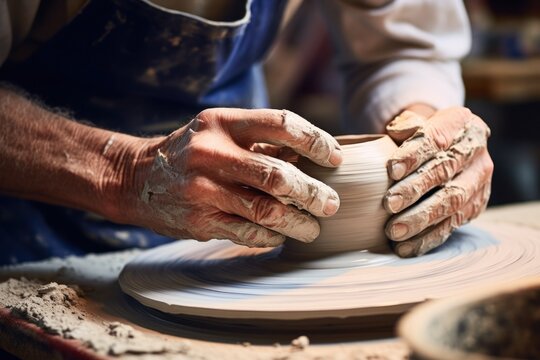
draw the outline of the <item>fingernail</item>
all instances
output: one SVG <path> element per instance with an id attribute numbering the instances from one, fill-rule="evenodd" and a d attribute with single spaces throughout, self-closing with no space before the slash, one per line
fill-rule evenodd
<path id="1" fill-rule="evenodd" d="M 340 203 L 338 199 L 333 198 L 329 198 L 325 204 L 323 211 L 325 215 L 332 215 L 336 213 L 339 208 Z"/>
<path id="2" fill-rule="evenodd" d="M 391 232 L 393 236 L 393 240 L 397 240 L 401 239 L 407 234 L 409 230 L 407 225 L 402 223 L 397 223 L 392 226 Z"/>
<path id="3" fill-rule="evenodd" d="M 397 250 L 397 252 L 399 256 L 405 258 L 414 256 L 413 255 L 414 247 L 410 244 L 406 243 L 402 243 L 397 245 L 396 244 Z"/>
<path id="4" fill-rule="evenodd" d="M 387 198 L 387 205 L 390 211 L 394 213 L 400 211 L 403 205 L 403 198 L 401 195 L 397 194 L 395 195 L 391 195 L 391 196 Z"/>
<path id="5" fill-rule="evenodd" d="M 340 150 L 333 150 L 330 156 L 329 161 L 332 165 L 337 166 L 338 166 L 342 163 L 343 159 L 342 154 Z"/>
<path id="6" fill-rule="evenodd" d="M 402 162 L 397 162 L 392 164 L 392 177 L 396 180 L 398 180 L 402 178 L 405 174 L 407 169 L 404 163 Z"/>

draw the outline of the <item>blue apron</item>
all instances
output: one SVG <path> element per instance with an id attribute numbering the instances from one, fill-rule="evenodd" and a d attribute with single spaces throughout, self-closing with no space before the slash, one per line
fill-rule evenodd
<path id="1" fill-rule="evenodd" d="M 202 109 L 210 107 L 236 107 L 255 108 L 268 106 L 260 62 L 278 30 L 286 0 L 246 0 L 246 16 L 233 22 L 213 22 L 185 13 L 168 11 L 143 0 L 90 0 L 76 17 L 35 54 L 23 63 L 8 63 L 0 70 L 0 80 L 10 82 L 41 98 L 47 105 L 68 110 L 75 119 L 88 121 L 100 127 L 137 135 L 147 135 L 171 131 L 190 119 Z M 0 197 L 0 239 L 3 249 L 0 255 L 0 265 L 41 259 L 54 256 L 80 255 L 89 252 L 111 251 L 132 247 L 149 247 L 172 241 L 147 229 L 111 223 L 92 214 L 76 210 L 8 197 Z"/>

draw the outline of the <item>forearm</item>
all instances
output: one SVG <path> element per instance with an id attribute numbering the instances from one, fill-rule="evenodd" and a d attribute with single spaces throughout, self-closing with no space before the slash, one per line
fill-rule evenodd
<path id="1" fill-rule="evenodd" d="M 144 154 L 138 149 L 147 149 L 141 145 L 142 139 L 84 125 L 70 120 L 60 114 L 56 114 L 41 107 L 10 90 L 0 88 L 0 175 L 0 191 L 10 195 L 91 211 L 116 221 L 122 221 L 122 215 L 118 205 L 125 192 L 134 189 L 136 180 L 133 171 L 135 161 L 144 161 Z"/>

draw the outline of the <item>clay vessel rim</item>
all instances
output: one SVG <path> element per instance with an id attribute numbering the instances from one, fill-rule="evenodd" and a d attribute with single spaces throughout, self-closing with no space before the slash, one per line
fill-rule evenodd
<path id="1" fill-rule="evenodd" d="M 350 147 L 354 146 L 363 145 L 387 138 L 388 136 L 384 134 L 371 134 L 369 135 L 345 135 L 335 136 L 335 138 L 341 146 Z"/>

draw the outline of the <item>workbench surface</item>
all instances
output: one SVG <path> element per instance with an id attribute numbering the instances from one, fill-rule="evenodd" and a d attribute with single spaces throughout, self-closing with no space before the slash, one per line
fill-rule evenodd
<path id="1" fill-rule="evenodd" d="M 355 338 L 348 337 L 347 341 L 340 341 L 337 335 L 323 341 L 312 341 L 308 347 L 300 341 L 292 345 L 293 336 L 258 336 L 250 332 L 231 333 L 206 329 L 187 323 L 167 321 L 142 310 L 140 306 L 121 292 L 117 282 L 118 275 L 125 263 L 138 254 L 141 250 L 131 250 L 122 252 L 57 259 L 0 268 L 0 283 L 12 278 L 38 279 L 44 284 L 51 282 L 62 284 L 75 285 L 80 288 L 84 303 L 81 317 L 85 323 L 95 322 L 100 326 L 105 326 L 112 335 L 125 338 L 122 346 L 96 345 L 93 350 L 88 350 L 89 341 L 84 345 L 84 335 L 71 332 L 63 337 L 43 330 L 48 324 L 38 321 L 32 321 L 38 325 L 19 320 L 7 309 L 0 309 L 0 346 L 27 358 L 38 358 L 55 352 L 65 357 L 105 358 L 109 356 L 125 359 L 159 359 L 166 358 L 203 359 L 207 358 L 234 359 L 313 359 L 317 358 L 348 359 L 402 359 L 408 357 L 408 349 L 402 341 L 393 337 L 392 333 L 379 332 L 360 334 Z M 540 230 L 540 201 L 488 209 L 475 223 L 492 222 L 517 224 Z M 45 293 L 50 290 L 41 288 L 39 294 Z M 145 353 L 145 348 L 151 349 L 150 353 Z"/>

